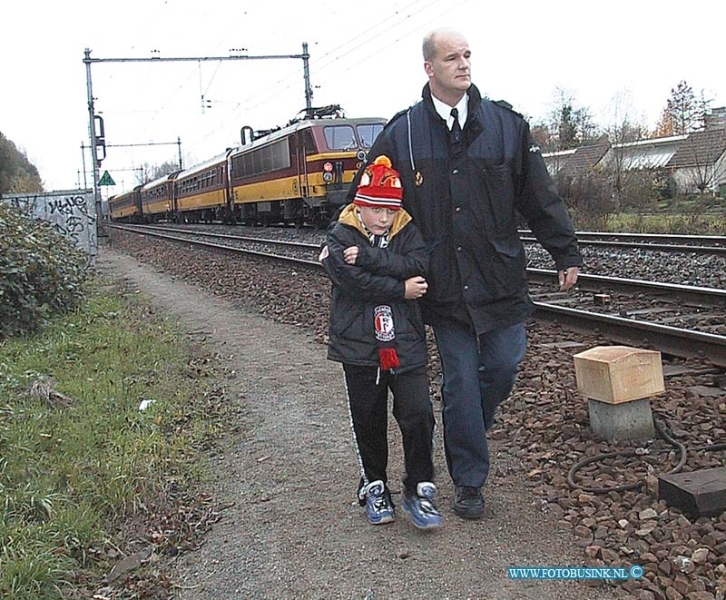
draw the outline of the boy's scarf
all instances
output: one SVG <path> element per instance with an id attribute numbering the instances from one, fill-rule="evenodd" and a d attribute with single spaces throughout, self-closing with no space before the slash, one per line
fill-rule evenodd
<path id="1" fill-rule="evenodd" d="M 400 367 L 400 361 L 395 348 L 395 330 L 392 311 L 390 305 L 379 305 L 374 308 L 374 330 L 378 349 L 380 369 L 384 372 Z M 387 248 L 389 240 L 387 231 L 384 235 L 378 236 L 375 235 L 367 229 L 360 218 L 359 212 L 358 217 L 362 226 L 368 235 L 371 246 Z"/>
<path id="2" fill-rule="evenodd" d="M 380 305 L 374 308 L 374 317 L 375 333 L 378 350 L 381 371 L 389 371 L 400 366 L 400 362 L 395 347 L 395 331 L 391 307 L 387 305 Z"/>

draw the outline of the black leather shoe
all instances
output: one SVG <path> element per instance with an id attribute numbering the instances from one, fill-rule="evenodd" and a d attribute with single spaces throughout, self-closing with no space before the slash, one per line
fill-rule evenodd
<path id="1" fill-rule="evenodd" d="M 479 488 L 466 486 L 457 486 L 455 492 L 454 511 L 457 516 L 464 519 L 476 520 L 482 517 L 484 510 L 484 501 Z"/>

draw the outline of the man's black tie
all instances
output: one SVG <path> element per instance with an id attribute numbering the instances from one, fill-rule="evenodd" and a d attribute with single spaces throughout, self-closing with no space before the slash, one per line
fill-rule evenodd
<path id="1" fill-rule="evenodd" d="M 450 113 L 453 118 L 453 124 L 450 133 L 451 138 L 452 146 L 458 147 L 461 143 L 462 139 L 462 131 L 461 127 L 459 123 L 458 115 L 458 111 L 456 108 L 452 108 Z"/>

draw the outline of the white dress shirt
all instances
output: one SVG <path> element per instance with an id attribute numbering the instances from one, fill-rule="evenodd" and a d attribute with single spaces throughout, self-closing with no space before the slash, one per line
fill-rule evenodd
<path id="1" fill-rule="evenodd" d="M 452 108 L 456 108 L 458 111 L 458 120 L 462 129 L 462 131 L 468 115 L 468 93 L 465 93 L 459 102 L 453 107 L 436 98 L 432 93 L 432 100 L 437 113 L 446 121 L 448 129 L 451 130 L 453 123 L 453 118 L 450 113 Z"/>

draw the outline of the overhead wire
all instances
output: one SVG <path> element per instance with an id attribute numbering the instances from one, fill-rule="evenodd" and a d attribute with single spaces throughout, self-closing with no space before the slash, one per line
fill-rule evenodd
<path id="1" fill-rule="evenodd" d="M 404 27 L 414 18 L 420 18 L 422 13 L 441 3 L 443 0 L 430 0 L 421 6 L 425 0 L 415 0 L 396 10 L 389 17 L 378 20 L 376 24 L 366 29 L 350 39 L 329 50 L 319 58 L 311 58 L 310 65 L 316 76 L 340 64 L 341 60 L 376 41 L 393 29 Z M 239 117 L 241 110 L 250 111 L 262 105 L 273 97 L 299 84 L 291 80 L 301 78 L 298 68 L 268 86 L 237 102 L 220 117 L 219 121 L 203 134 L 195 138 L 188 145 L 195 146 L 207 140 L 229 124 L 231 120 Z M 431 23 L 447 13 L 454 11 L 472 0 L 464 0 L 452 6 L 448 5 L 445 9 L 405 30 L 403 34 L 398 36 L 374 52 L 368 53 L 355 63 L 345 65 L 347 70 L 363 63 L 382 53 L 412 34 L 424 24 Z M 188 85 L 195 73 L 190 72 L 175 88 L 147 121 L 143 129 L 148 130 L 167 109 L 170 104 Z M 247 13 L 245 12 L 219 39 L 217 46 L 235 29 Z M 222 61 L 219 62 L 203 93 L 205 97 L 220 70 Z M 418 7 L 415 16 L 411 9 Z M 382 29 L 381 22 L 386 24 Z"/>
<path id="2" fill-rule="evenodd" d="M 413 18 L 411 14 L 399 14 L 421 2 L 423 0 L 416 0 L 381 21 L 388 22 L 388 26 L 382 29 L 378 26 L 373 26 L 346 42 L 329 51 L 319 59 L 311 60 L 311 67 L 318 65 L 317 73 L 331 66 L 342 58 L 373 42 L 390 30 Z M 207 139 L 229 123 L 230 115 L 237 115 L 240 107 L 245 104 L 247 110 L 251 110 L 261 105 L 275 95 L 292 87 L 292 84 L 280 87 L 286 82 L 294 78 L 299 78 L 299 70 L 287 75 L 267 87 L 236 103 L 234 107 L 205 135 L 198 140 L 201 141 Z M 347 46 L 361 37 L 365 37 L 365 41 L 354 46 L 342 54 L 337 56 L 327 64 L 319 65 L 319 61 L 329 56 L 334 56 L 338 50 Z M 424 11 L 441 2 L 443 0 L 431 0 L 419 10 Z M 386 49 L 398 41 L 412 34 L 413 30 L 384 48 Z M 365 60 L 380 53 L 381 50 L 367 56 Z M 442 13 L 425 22 L 429 22 L 440 17 Z M 261 99 L 254 104 L 247 104 L 257 98 Z M 471 0 L 462 0 L 457 7 Z M 366 35 L 373 31 L 377 32 L 373 36 Z M 452 9 L 447 7 L 447 11 Z"/>

